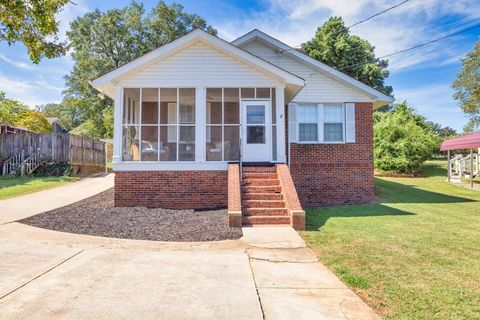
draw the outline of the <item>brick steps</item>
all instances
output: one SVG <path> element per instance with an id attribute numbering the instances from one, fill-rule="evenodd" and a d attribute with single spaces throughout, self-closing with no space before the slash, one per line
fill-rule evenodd
<path id="1" fill-rule="evenodd" d="M 287 216 L 287 209 L 283 208 L 244 208 L 243 212 L 244 216 Z"/>
<path id="2" fill-rule="evenodd" d="M 246 200 L 283 200 L 283 196 L 282 193 L 278 192 L 255 193 L 254 193 L 246 192 L 243 195 L 243 199 Z"/>
<path id="3" fill-rule="evenodd" d="M 249 185 L 245 185 L 247 186 L 242 186 L 242 193 L 281 193 L 282 191 L 281 186 L 263 186 Z"/>
<path id="4" fill-rule="evenodd" d="M 285 208 L 285 204 L 283 200 L 242 200 L 242 206 L 245 208 Z"/>
<path id="5" fill-rule="evenodd" d="M 276 173 L 264 172 L 266 173 L 260 172 L 244 172 L 243 174 L 243 178 L 246 179 L 278 179 L 278 175 Z"/>
<path id="6" fill-rule="evenodd" d="M 276 173 L 276 167 L 274 166 L 243 166 L 242 168 L 242 172 L 245 173 Z"/>
<path id="7" fill-rule="evenodd" d="M 244 216 L 242 219 L 243 224 L 246 225 L 254 225 L 252 226 L 259 225 L 289 225 L 290 223 L 290 217 L 288 216 Z"/>
<path id="8" fill-rule="evenodd" d="M 275 167 L 260 167 L 246 167 L 243 169 L 242 182 L 242 221 L 244 225 L 289 225 L 290 221 L 283 197 L 282 190 Z"/>
<path id="9" fill-rule="evenodd" d="M 243 182 L 241 183 L 245 186 L 251 185 L 258 186 L 279 186 L 279 180 L 277 179 L 265 179 L 259 178 L 255 179 L 249 178 L 244 178 Z"/>

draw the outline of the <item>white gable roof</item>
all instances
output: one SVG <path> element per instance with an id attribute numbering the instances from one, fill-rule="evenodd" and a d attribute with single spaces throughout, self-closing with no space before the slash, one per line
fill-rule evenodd
<path id="1" fill-rule="evenodd" d="M 125 80 L 149 66 L 168 58 L 198 42 L 202 42 L 215 49 L 234 58 L 239 61 L 262 72 L 267 74 L 285 84 L 288 90 L 290 90 L 292 95 L 296 94 L 304 85 L 304 80 L 298 76 L 280 68 L 258 57 L 200 29 L 197 29 L 189 33 L 126 64 L 92 81 L 91 86 L 111 97 L 114 97 L 114 87 Z"/>
<path id="2" fill-rule="evenodd" d="M 255 29 L 250 32 L 233 41 L 232 44 L 241 47 L 246 45 L 254 41 L 260 41 L 281 50 L 281 53 L 292 58 L 314 70 L 323 74 L 354 89 L 359 91 L 370 97 L 376 106 L 380 106 L 394 101 L 393 97 L 386 95 L 379 91 L 333 68 L 300 52 L 280 41 L 256 29 Z"/>

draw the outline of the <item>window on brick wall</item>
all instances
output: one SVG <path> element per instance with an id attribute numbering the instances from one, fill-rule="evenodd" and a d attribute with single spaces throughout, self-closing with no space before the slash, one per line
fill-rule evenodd
<path id="1" fill-rule="evenodd" d="M 298 104 L 297 111 L 297 119 L 298 141 L 305 143 L 343 143 L 345 140 L 345 109 L 344 104 L 309 104 Z"/>

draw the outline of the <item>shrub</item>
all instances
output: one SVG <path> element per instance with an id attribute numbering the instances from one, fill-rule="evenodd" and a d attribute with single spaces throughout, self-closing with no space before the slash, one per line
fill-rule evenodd
<path id="1" fill-rule="evenodd" d="M 424 161 L 431 157 L 435 146 L 439 143 L 436 136 L 425 124 L 425 118 L 417 114 L 404 103 L 396 106 L 391 112 L 375 112 L 374 117 L 374 163 L 377 170 L 388 172 L 401 173 L 415 173 L 419 172 Z"/>

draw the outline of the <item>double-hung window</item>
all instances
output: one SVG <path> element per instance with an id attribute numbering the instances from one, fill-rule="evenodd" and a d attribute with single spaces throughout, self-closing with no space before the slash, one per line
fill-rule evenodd
<path id="1" fill-rule="evenodd" d="M 309 104 L 298 104 L 297 111 L 298 135 L 298 141 L 304 143 L 343 143 L 345 140 L 345 109 L 344 104 Z"/>
<path id="2" fill-rule="evenodd" d="M 344 125 L 345 119 L 344 112 L 344 108 L 343 104 L 326 104 L 323 106 L 324 112 L 324 122 L 323 126 L 324 134 L 324 142 L 344 142 Z"/>
<path id="3" fill-rule="evenodd" d="M 318 112 L 317 108 L 318 108 L 316 104 L 300 104 L 298 107 L 298 112 L 299 134 L 299 141 L 304 142 L 318 142 Z"/>

